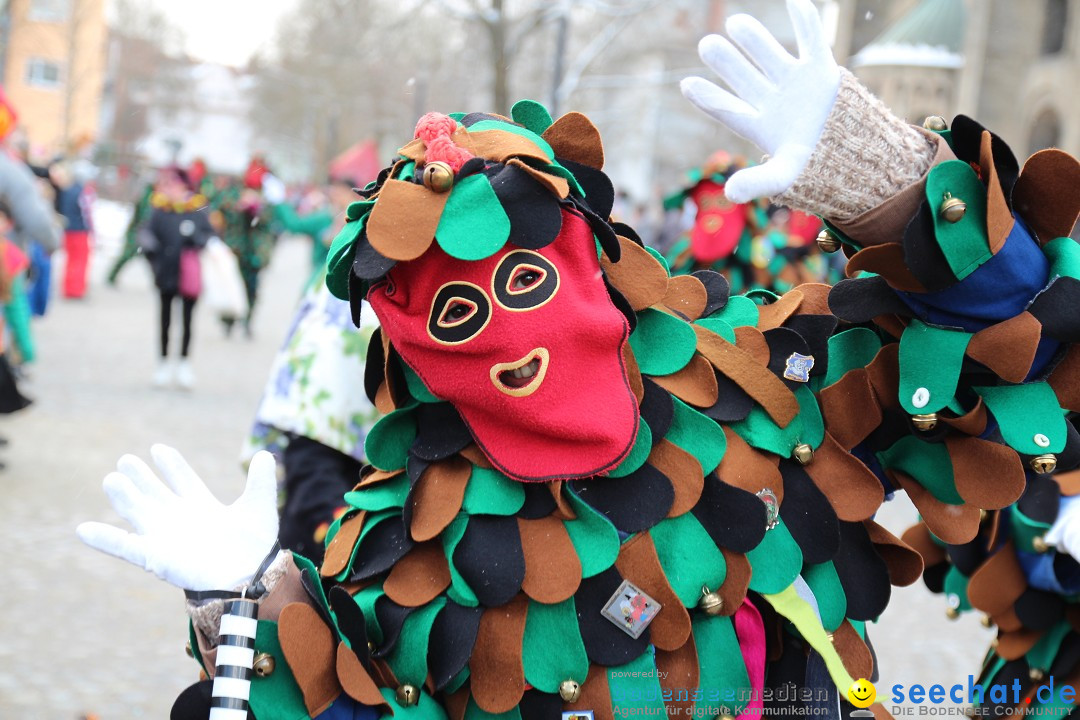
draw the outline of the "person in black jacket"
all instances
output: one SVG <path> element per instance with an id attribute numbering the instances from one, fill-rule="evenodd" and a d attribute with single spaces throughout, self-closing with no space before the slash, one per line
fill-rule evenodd
<path id="1" fill-rule="evenodd" d="M 160 329 L 160 363 L 153 377 L 154 386 L 165 387 L 175 380 L 184 390 L 194 386 L 194 375 L 188 360 L 190 348 L 193 311 L 201 288 L 198 253 L 215 233 L 209 218 L 210 209 L 206 199 L 192 190 L 186 172 L 178 167 L 163 170 L 157 189 L 151 201 L 154 209 L 141 236 L 141 244 L 150 261 L 161 300 Z M 168 350 L 172 308 L 178 296 L 182 304 L 182 334 L 180 359 L 177 364 L 170 361 Z"/>

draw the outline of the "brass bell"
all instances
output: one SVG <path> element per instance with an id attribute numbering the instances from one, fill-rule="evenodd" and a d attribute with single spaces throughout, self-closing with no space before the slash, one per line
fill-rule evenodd
<path id="1" fill-rule="evenodd" d="M 947 129 L 947 125 L 946 121 L 942 116 L 932 115 L 925 118 L 922 124 L 923 128 L 934 131 L 939 132 L 943 131 Z"/>
<path id="2" fill-rule="evenodd" d="M 831 644 L 835 642 L 835 637 L 834 633 L 827 633 L 826 636 L 828 640 Z"/>
<path id="3" fill-rule="evenodd" d="M 369 640 L 367 644 L 368 653 L 373 654 L 377 651 L 377 647 L 374 642 Z"/>
<path id="4" fill-rule="evenodd" d="M 916 430 L 925 432 L 932 430 L 936 427 L 938 420 L 936 413 L 929 413 L 927 414 L 920 414 L 912 415 L 911 418 L 913 424 Z"/>
<path id="5" fill-rule="evenodd" d="M 434 161 L 426 163 L 422 172 L 422 180 L 425 187 L 434 192 L 443 193 L 450 191 L 454 183 L 454 171 L 447 163 L 440 161 Z"/>
<path id="6" fill-rule="evenodd" d="M 945 612 L 946 617 L 951 620 L 956 620 L 960 615 L 958 608 L 948 607 Z"/>
<path id="7" fill-rule="evenodd" d="M 254 658 L 253 667 L 255 674 L 260 677 L 267 677 L 273 673 L 275 669 L 275 660 L 273 656 L 267 653 L 260 653 Z"/>
<path id="8" fill-rule="evenodd" d="M 990 514 L 984 509 L 979 509 L 979 521 L 981 525 L 987 518 Z"/>
<path id="9" fill-rule="evenodd" d="M 953 197 L 950 193 L 946 192 L 942 203 L 939 208 L 939 214 L 947 221 L 951 223 L 955 223 L 962 219 L 966 212 L 966 204 L 963 200 Z"/>
<path id="10" fill-rule="evenodd" d="M 406 707 L 414 706 L 419 702 L 420 692 L 416 686 L 409 684 L 403 684 L 396 689 L 396 697 L 397 701 L 401 706 Z"/>
<path id="11" fill-rule="evenodd" d="M 194 658 L 194 655 L 191 643 L 189 641 L 185 646 L 185 652 L 189 658 Z"/>
<path id="12" fill-rule="evenodd" d="M 716 616 L 721 614 L 724 605 L 722 597 L 716 591 L 710 591 L 707 586 L 702 586 L 702 596 L 699 600 L 698 607 L 705 613 L 710 616 Z"/>
<path id="13" fill-rule="evenodd" d="M 826 253 L 834 253 L 841 248 L 841 241 L 828 230 L 822 230 L 817 237 L 816 241 L 819 248 Z"/>
<path id="14" fill-rule="evenodd" d="M 1029 464 L 1033 471 L 1039 474 L 1048 474 L 1055 471 L 1057 462 L 1056 455 L 1047 453 L 1032 458 Z"/>
<path id="15" fill-rule="evenodd" d="M 581 687 L 579 683 L 571 679 L 560 682 L 559 689 L 559 694 L 565 703 L 575 703 L 581 698 Z"/>
<path id="16" fill-rule="evenodd" d="M 1043 536 L 1037 536 L 1032 539 L 1032 549 L 1037 553 L 1046 553 L 1050 548 L 1049 544 L 1045 540 Z"/>
<path id="17" fill-rule="evenodd" d="M 1045 671 L 1041 669 L 1036 667 L 1032 667 L 1029 671 L 1029 677 L 1032 681 L 1036 682 L 1040 682 L 1044 679 L 1045 675 Z"/>
<path id="18" fill-rule="evenodd" d="M 989 615 L 983 615 L 981 619 L 981 623 L 983 627 L 989 628 L 993 627 L 994 623 L 992 619 Z"/>
<path id="19" fill-rule="evenodd" d="M 803 443 L 799 443 L 794 448 L 792 454 L 793 458 L 800 464 L 805 466 L 812 462 L 814 455 L 813 449 L 809 444 Z"/>

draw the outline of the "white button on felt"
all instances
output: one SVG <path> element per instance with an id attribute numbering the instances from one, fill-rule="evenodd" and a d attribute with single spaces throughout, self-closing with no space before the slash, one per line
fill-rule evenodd
<path id="1" fill-rule="evenodd" d="M 916 389 L 911 399 L 912 405 L 917 408 L 923 408 L 929 403 L 930 397 L 930 393 L 928 389 L 921 386 L 920 388 Z"/>
<path id="2" fill-rule="evenodd" d="M 1048 437 L 1041 433 L 1039 433 L 1034 435 L 1033 439 L 1034 443 L 1040 447 L 1046 448 L 1050 445 L 1050 441 Z"/>

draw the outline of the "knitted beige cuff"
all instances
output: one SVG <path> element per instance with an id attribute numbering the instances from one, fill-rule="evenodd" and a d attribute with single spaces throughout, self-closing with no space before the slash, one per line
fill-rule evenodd
<path id="1" fill-rule="evenodd" d="M 851 219 L 879 205 L 905 187 L 920 180 L 931 164 L 935 154 L 935 145 L 926 135 L 895 116 L 845 69 L 841 68 L 841 80 L 834 106 L 828 118 L 817 146 L 808 163 L 791 188 L 772 199 L 775 203 L 816 214 L 840 222 Z"/>
<path id="2" fill-rule="evenodd" d="M 223 614 L 225 601 L 219 599 L 199 603 L 195 601 L 187 601 L 187 611 L 195 627 L 207 641 L 210 648 L 216 647 L 218 642 L 220 622 Z M 281 551 L 263 574 L 262 581 L 268 594 L 283 577 L 287 573 L 289 553 Z M 242 588 L 237 587 L 232 589 L 238 591 Z"/>

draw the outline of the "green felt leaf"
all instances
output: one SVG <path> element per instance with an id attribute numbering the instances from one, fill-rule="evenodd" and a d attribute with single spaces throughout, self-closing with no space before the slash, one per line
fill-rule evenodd
<path id="1" fill-rule="evenodd" d="M 438 613 L 445 605 L 446 599 L 440 596 L 409 614 L 405 620 L 396 644 L 386 659 L 399 682 L 422 686 L 428 674 L 427 658 L 429 639 L 432 625 Z"/>
<path id="2" fill-rule="evenodd" d="M 844 374 L 853 369 L 866 367 L 874 358 L 882 346 L 878 335 L 867 328 L 855 327 L 832 336 L 828 339 L 828 364 L 824 384 L 828 386 L 838 381 Z"/>
<path id="3" fill-rule="evenodd" d="M 565 528 L 576 551 L 582 567 L 582 578 L 589 578 L 613 566 L 619 552 L 620 540 L 618 532 L 609 520 L 570 491 L 566 494 L 577 519 L 564 521 Z"/>
<path id="4" fill-rule="evenodd" d="M 474 698 L 470 695 L 464 716 L 464 720 L 521 720 L 520 708 L 515 707 L 510 710 L 503 713 L 495 714 L 489 713 L 481 709 L 475 702 Z"/>
<path id="5" fill-rule="evenodd" d="M 700 318 L 695 323 L 713 332 L 733 344 L 736 342 L 736 336 L 733 327 L 726 321 L 720 317 L 718 312 L 708 317 Z"/>
<path id="6" fill-rule="evenodd" d="M 350 222 L 358 220 L 371 211 L 375 204 L 375 200 L 361 200 L 350 203 L 346 210 L 346 221 Z"/>
<path id="7" fill-rule="evenodd" d="M 703 698 L 695 705 L 695 716 L 713 717 L 718 714 L 738 716 L 750 695 L 750 681 L 731 618 L 724 616 L 711 617 L 702 613 L 693 613 L 692 618 L 693 632 L 699 661 L 699 684 Z"/>
<path id="8" fill-rule="evenodd" d="M 1038 455 L 1046 453 L 1059 453 L 1064 450 L 1067 437 L 1066 422 L 1056 394 L 1047 382 L 1033 382 L 1020 385 L 1005 385 L 994 387 L 973 387 L 974 391 L 982 397 L 998 424 L 1003 438 L 1007 444 L 1019 453 L 1030 455 Z M 1034 442 L 1037 435 L 1044 435 L 1049 442 L 1044 446 Z"/>
<path id="9" fill-rule="evenodd" d="M 466 607 L 479 607 L 479 601 L 470 587 L 457 570 L 453 561 L 453 555 L 465 532 L 468 521 L 468 516 L 460 513 L 447 527 L 441 534 L 441 538 L 451 577 L 451 585 L 446 592 L 447 596 L 455 602 Z"/>
<path id="10" fill-rule="evenodd" d="M 666 717 L 666 711 L 655 663 L 655 649 L 650 644 L 643 653 L 635 659 L 623 665 L 608 668 L 607 677 L 614 714 L 618 718 L 630 716 L 653 716 Z"/>
<path id="11" fill-rule="evenodd" d="M 418 685 L 420 696 L 416 705 L 403 707 L 396 702 L 396 690 L 391 688 L 380 688 L 380 692 L 393 710 L 393 720 L 448 720 L 446 713 L 436 700 L 432 698 L 422 686 Z"/>
<path id="12" fill-rule="evenodd" d="M 396 477 L 371 486 L 345 493 L 344 500 L 353 507 L 371 512 L 403 507 L 410 488 L 410 482 L 408 476 L 404 473 Z"/>
<path id="13" fill-rule="evenodd" d="M 1013 506 L 1009 515 L 1012 528 L 1011 536 L 1018 551 L 1027 552 L 1035 552 L 1033 542 L 1036 537 L 1042 537 L 1050 528 L 1052 524 L 1038 521 L 1023 514 L 1017 506 Z"/>
<path id="14" fill-rule="evenodd" d="M 817 602 L 822 625 L 827 632 L 834 632 L 842 623 L 846 615 L 846 595 L 832 561 L 819 564 L 807 565 L 802 572 L 804 579 L 813 592 Z"/>
<path id="15" fill-rule="evenodd" d="M 263 677 L 256 675 L 252 677 L 249 701 L 251 709 L 257 716 L 277 718 L 284 720 L 309 720 L 302 693 L 291 672 L 284 668 Z M 261 620 L 257 622 L 257 630 L 254 654 L 267 653 L 276 658 L 283 665 L 284 654 L 279 641 L 276 622 Z"/>
<path id="16" fill-rule="evenodd" d="M 579 629 L 575 603 L 572 597 L 558 604 L 546 604 L 530 601 L 526 618 L 526 623 L 522 645 L 522 657 L 525 680 L 544 693 L 556 693 L 561 682 L 569 678 L 583 682 L 589 671 L 589 661 Z"/>
<path id="17" fill-rule="evenodd" d="M 1071 626 L 1067 620 L 1061 620 L 1046 632 L 1025 656 L 1029 667 L 1041 669 L 1045 672 L 1051 668 L 1066 636 L 1070 634 Z"/>
<path id="18" fill-rule="evenodd" d="M 824 435 L 824 425 L 820 410 L 815 397 L 810 389 L 801 385 L 793 391 L 801 410 L 786 428 L 780 428 L 759 405 L 754 405 L 746 418 L 729 426 L 749 444 L 754 447 L 772 452 L 783 457 L 790 457 L 796 444 L 805 443 L 816 449 L 822 442 Z"/>
<path id="19" fill-rule="evenodd" d="M 726 561 L 709 534 L 690 512 L 673 518 L 666 518 L 649 530 L 664 574 L 680 602 L 687 607 L 695 607 L 700 599 L 703 585 L 715 591 L 726 579 Z"/>
<path id="20" fill-rule="evenodd" d="M 206 664 L 200 650 L 193 622 L 189 621 L 188 628 L 189 644 L 194 658 L 201 668 L 205 671 L 207 671 Z"/>
<path id="21" fill-rule="evenodd" d="M 1050 277 L 1070 277 L 1080 279 L 1080 245 L 1070 237 L 1061 237 L 1052 240 L 1043 246 L 1043 251 L 1050 261 Z"/>
<path id="22" fill-rule="evenodd" d="M 325 282 L 332 294 L 340 299 L 348 299 L 349 295 L 348 283 L 354 258 L 355 244 L 363 229 L 368 215 L 364 214 L 357 219 L 346 223 L 335 237 L 328 252 L 326 263 L 327 273 Z"/>
<path id="23" fill-rule="evenodd" d="M 650 428 L 642 417 L 639 423 L 638 432 L 634 444 L 626 458 L 615 468 L 607 473 L 609 477 L 623 477 L 637 470 L 644 464 L 652 450 L 652 433 Z"/>
<path id="24" fill-rule="evenodd" d="M 755 288 L 745 293 L 745 297 L 753 301 L 757 306 L 762 306 L 774 303 L 780 298 L 776 293 L 764 288 Z M 783 237 L 786 244 L 786 237 L 779 233 L 779 237 Z"/>
<path id="25" fill-rule="evenodd" d="M 305 557 L 294 552 L 292 555 L 294 562 L 300 571 L 308 570 L 311 578 L 315 581 L 314 585 L 317 596 L 316 600 L 321 605 L 323 609 L 330 613 L 330 607 L 317 569 L 313 562 Z"/>
<path id="26" fill-rule="evenodd" d="M 960 603 L 954 608 L 958 611 L 966 611 L 972 608 L 968 598 L 967 592 L 968 578 L 963 575 L 955 566 L 950 566 L 945 576 L 943 588 L 943 591 L 951 606 L 954 598 Z"/>
<path id="27" fill-rule="evenodd" d="M 899 399 L 904 410 L 913 415 L 939 412 L 951 402 L 955 394 L 966 349 L 973 335 L 962 331 L 933 327 L 914 318 L 901 337 L 899 352 L 900 382 L 899 387 Z M 915 394 L 924 395 L 928 392 L 928 403 L 920 408 L 913 403 Z"/>
<path id="28" fill-rule="evenodd" d="M 689 363 L 695 353 L 697 340 L 695 332 L 688 323 L 664 312 L 650 308 L 646 308 L 638 313 L 638 323 L 634 331 L 630 336 L 630 343 L 641 372 L 648 375 L 668 375 L 679 371 Z"/>
<path id="29" fill-rule="evenodd" d="M 443 401 L 430 392 L 422 380 L 407 363 L 401 362 L 400 365 L 410 394 L 418 401 L 424 403 L 436 403 Z"/>
<path id="30" fill-rule="evenodd" d="M 934 212 L 933 217 L 936 239 L 953 274 L 961 281 L 992 256 L 989 246 L 986 218 L 986 189 L 970 165 L 962 160 L 951 160 L 939 164 L 931 169 L 927 176 L 925 191 L 930 207 Z M 967 204 L 966 212 L 958 222 L 948 222 L 938 210 L 947 192 Z"/>
<path id="31" fill-rule="evenodd" d="M 335 519 L 329 526 L 324 541 L 324 548 L 329 547 L 329 546 L 340 529 L 342 521 L 352 513 L 347 513 Z"/>
<path id="32" fill-rule="evenodd" d="M 665 257 L 658 251 L 656 249 L 646 245 L 645 248 L 662 266 L 670 277 L 671 272 L 670 267 Z"/>
<path id="33" fill-rule="evenodd" d="M 456 182 L 450 193 L 435 233 L 438 244 L 447 254 L 458 259 L 471 261 L 487 258 L 503 247 L 507 241 L 510 231 L 510 221 L 487 177 L 482 174 L 474 174 Z"/>
<path id="34" fill-rule="evenodd" d="M 525 493 L 521 484 L 514 481 L 496 470 L 472 466 L 472 471 L 465 492 L 462 508 L 468 515 L 486 514 L 491 515 L 512 515 L 519 511 L 524 503 Z"/>
<path id="35" fill-rule="evenodd" d="M 702 467 L 704 475 L 708 475 L 718 466 L 726 450 L 726 439 L 720 426 L 713 420 L 691 408 L 677 398 L 672 397 L 674 404 L 674 412 L 673 419 L 665 438 L 693 455 Z"/>
<path id="36" fill-rule="evenodd" d="M 377 421 L 365 439 L 365 453 L 368 461 L 378 469 L 389 471 L 405 468 L 409 450 L 417 435 L 417 428 L 415 414 L 412 409 L 398 409 L 384 416 Z"/>
<path id="37" fill-rule="evenodd" d="M 798 576 L 803 564 L 803 556 L 801 550 L 782 520 L 778 518 L 778 524 L 766 533 L 761 542 L 747 554 L 752 570 L 749 588 L 757 593 L 772 594 L 778 593 L 793 583 Z"/>
<path id="38" fill-rule="evenodd" d="M 457 122 L 460 123 L 467 114 L 463 112 L 454 112 L 447 115 L 453 119 Z"/>
<path id="39" fill-rule="evenodd" d="M 732 295 L 726 304 L 721 310 L 709 317 L 721 319 L 733 328 L 744 326 L 756 327 L 759 319 L 759 313 L 758 306 L 750 299 L 742 295 Z"/>
<path id="40" fill-rule="evenodd" d="M 515 103 L 511 110 L 511 118 L 517 123 L 539 136 L 552 125 L 553 121 L 549 112 L 545 106 L 535 100 L 523 99 Z"/>
<path id="41" fill-rule="evenodd" d="M 353 595 L 353 599 L 361 609 L 365 622 L 368 640 L 378 646 L 382 643 L 384 636 L 377 620 L 374 608 L 377 600 L 385 595 L 382 580 L 378 580 L 375 584 L 365 587 Z"/>
<path id="42" fill-rule="evenodd" d="M 452 693 L 457 691 L 467 681 L 471 674 L 467 663 L 447 684 L 444 691 L 448 693 Z"/>
<path id="43" fill-rule="evenodd" d="M 411 181 L 415 178 L 416 161 L 410 161 L 403 164 L 395 177 L 397 179 L 404 181 Z"/>
<path id="44" fill-rule="evenodd" d="M 940 443 L 927 443 L 913 436 L 904 436 L 889 448 L 875 454 L 885 468 L 899 470 L 909 476 L 929 491 L 939 501 L 953 505 L 964 505 L 964 501 L 956 489 L 951 462 L 946 446 Z"/>

